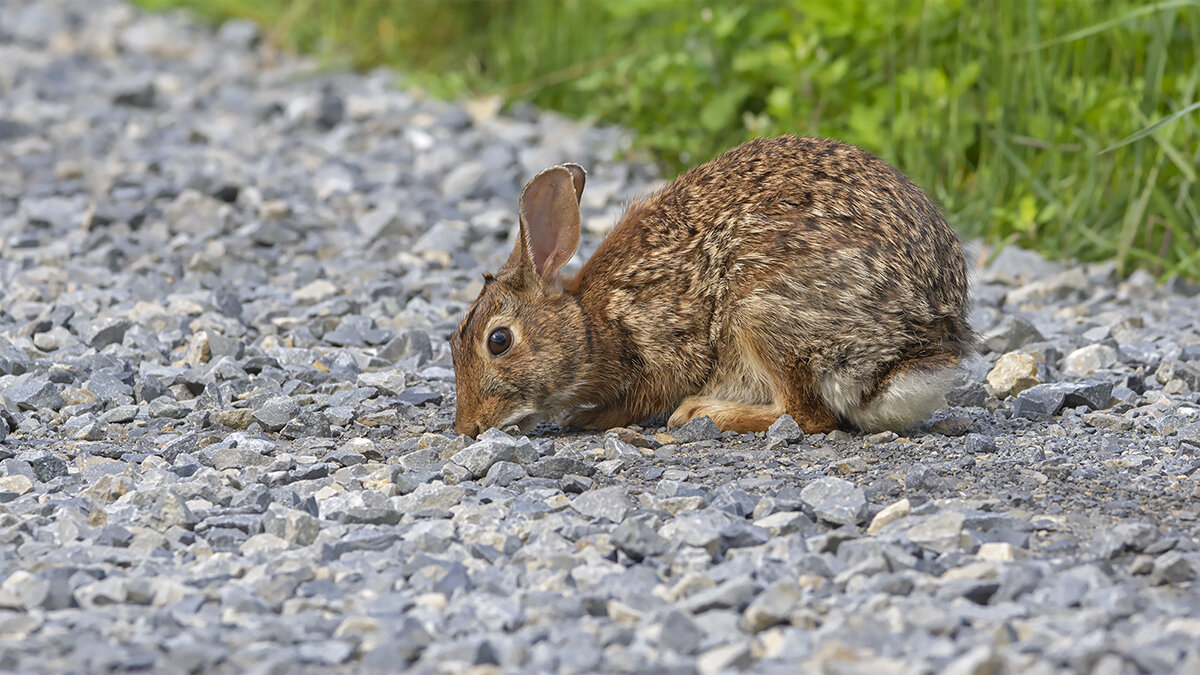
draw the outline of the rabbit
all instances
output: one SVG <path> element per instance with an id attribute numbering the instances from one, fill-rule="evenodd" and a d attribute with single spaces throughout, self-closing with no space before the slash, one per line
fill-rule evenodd
<path id="1" fill-rule="evenodd" d="M 509 258 L 496 274 L 484 274 L 484 286 L 450 341 L 457 389 L 456 429 L 472 437 L 491 427 L 517 426 L 526 433 L 544 419 L 586 429 L 609 429 L 668 415 L 670 427 L 707 415 L 721 431 L 762 432 L 786 412 L 809 434 L 855 428 L 868 432 L 906 430 L 941 407 L 964 362 L 976 349 L 976 337 L 967 320 L 968 278 L 962 247 L 936 206 L 898 170 L 860 148 L 832 140 L 788 136 L 750 141 L 690 170 L 654 194 L 633 203 L 576 276 L 564 279 L 559 270 L 574 254 L 581 238 L 579 204 L 587 173 L 575 163 L 550 167 L 529 180 L 519 198 L 519 235 Z"/>

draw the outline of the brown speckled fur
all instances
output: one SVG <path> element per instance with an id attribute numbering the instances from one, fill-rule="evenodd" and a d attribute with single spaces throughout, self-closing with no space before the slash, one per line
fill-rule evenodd
<path id="1" fill-rule="evenodd" d="M 762 430 L 786 411 L 809 433 L 846 426 L 899 376 L 952 369 L 973 350 L 975 336 L 966 322 L 967 274 L 959 242 L 931 201 L 896 169 L 856 147 L 829 140 L 786 136 L 752 141 L 688 171 L 659 192 L 631 205 L 622 219 L 573 279 L 561 279 L 557 271 L 578 245 L 578 198 L 583 186 L 583 170 L 571 164 L 546 170 L 532 181 L 522 196 L 520 240 L 508 262 L 486 285 L 452 341 L 458 391 L 457 430 L 473 435 L 494 425 L 517 423 L 525 428 L 555 416 L 584 428 L 610 428 L 673 412 L 671 425 L 707 414 L 723 429 Z M 486 349 L 487 335 L 498 326 L 509 326 L 517 337 L 510 351 L 494 357 Z"/>

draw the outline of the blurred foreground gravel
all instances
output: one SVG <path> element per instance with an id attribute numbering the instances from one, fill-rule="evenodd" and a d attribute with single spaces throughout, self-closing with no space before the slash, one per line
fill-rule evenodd
<path id="1" fill-rule="evenodd" d="M 537 169 L 569 159 L 589 167 L 583 252 L 589 253 L 628 199 L 657 185 L 652 169 L 617 161 L 623 135 L 530 110 L 499 117 L 487 103 L 454 106 L 404 92 L 393 73 L 327 74 L 311 62 L 264 51 L 254 26 L 234 22 L 212 31 L 174 15 L 146 16 L 115 0 L 2 0 L 0 30 L 0 669 L 9 672 L 396 672 L 582 672 L 1081 673 L 1200 672 L 1200 289 L 1181 282 L 1158 287 L 1142 272 L 1118 282 L 1111 265 L 1066 266 L 1011 249 L 977 271 L 974 322 L 986 336 L 986 353 L 944 413 L 910 434 L 805 436 L 785 417 L 766 435 L 720 434 L 702 419 L 681 429 L 639 428 L 584 435 L 543 428 L 527 438 L 491 431 L 474 443 L 453 434 L 453 376 L 446 338 L 478 291 L 481 275 L 506 259 L 519 188 Z"/>

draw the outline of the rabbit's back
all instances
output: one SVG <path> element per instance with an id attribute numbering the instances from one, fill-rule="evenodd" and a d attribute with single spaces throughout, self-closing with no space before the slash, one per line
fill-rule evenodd
<path id="1" fill-rule="evenodd" d="M 633 359 L 665 400 L 698 393 L 728 395 L 753 400 L 771 397 L 765 370 L 804 367 L 818 374 L 827 398 L 845 398 L 843 408 L 858 403 L 880 373 L 897 361 L 921 356 L 923 351 L 964 355 L 972 349 L 974 337 L 966 321 L 967 275 L 959 240 L 924 193 L 890 165 L 858 148 L 835 141 L 788 136 L 749 142 L 689 171 L 657 193 L 634 205 L 569 286 L 586 305 L 621 325 L 637 348 Z"/>

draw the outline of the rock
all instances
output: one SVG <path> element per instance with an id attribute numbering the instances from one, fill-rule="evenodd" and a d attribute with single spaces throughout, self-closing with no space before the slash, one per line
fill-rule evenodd
<path id="1" fill-rule="evenodd" d="M 450 457 L 450 461 L 467 469 L 471 477 L 478 478 L 483 478 L 492 466 L 498 462 L 512 462 L 515 458 L 515 444 L 511 440 L 506 442 L 494 440 L 481 440 L 467 447 Z"/>
<path id="2" fill-rule="evenodd" d="M 165 531 L 172 527 L 179 527 L 185 529 L 191 529 L 200 521 L 179 495 L 173 490 L 167 489 L 161 491 L 153 502 L 153 510 L 146 520 L 148 526 L 160 531 Z"/>
<path id="3" fill-rule="evenodd" d="M 905 478 L 905 488 L 907 492 L 915 494 L 925 493 L 938 495 L 948 491 L 950 487 L 947 481 L 932 469 L 921 463 L 916 463 L 908 471 Z"/>
<path id="4" fill-rule="evenodd" d="M 559 481 L 559 485 L 563 492 L 569 494 L 581 494 L 594 488 L 594 481 L 587 477 L 568 474 L 562 477 Z M 521 468 L 521 478 L 525 475 L 524 470 Z"/>
<path id="5" fill-rule="evenodd" d="M 1111 346 L 1100 344 L 1092 344 L 1075 350 L 1068 354 L 1062 361 L 1061 368 L 1064 374 L 1076 378 L 1085 377 L 1099 370 L 1110 368 L 1118 362 L 1118 352 Z"/>
<path id="6" fill-rule="evenodd" d="M 474 479 L 470 470 L 460 465 L 448 461 L 442 468 L 442 475 L 443 481 L 448 485 L 455 485 Z"/>
<path id="7" fill-rule="evenodd" d="M 804 434 L 798 424 L 790 415 L 784 414 L 774 422 L 770 426 L 767 432 L 768 439 L 778 439 L 787 443 L 794 443 L 798 442 L 804 438 Z"/>
<path id="8" fill-rule="evenodd" d="M 335 285 L 328 281 L 323 279 L 317 279 L 309 283 L 292 293 L 292 298 L 298 302 L 302 303 L 313 304 L 318 303 L 338 295 L 340 291 Z"/>
<path id="9" fill-rule="evenodd" d="M 1006 542 L 987 542 L 981 544 L 976 554 L 977 558 L 982 561 L 999 562 L 1011 562 L 1016 559 L 1013 545 Z"/>
<path id="10" fill-rule="evenodd" d="M 585 517 L 592 519 L 606 519 L 614 523 L 621 523 L 632 506 L 627 494 L 627 490 L 621 486 L 590 490 L 574 498 L 571 503 L 571 507 Z"/>
<path id="11" fill-rule="evenodd" d="M 94 322 L 85 329 L 82 334 L 85 343 L 90 347 L 99 351 L 110 345 L 122 343 L 126 333 L 132 326 L 132 322 L 123 318 L 106 318 Z"/>
<path id="12" fill-rule="evenodd" d="M 507 487 L 516 481 L 526 477 L 526 469 L 521 465 L 513 462 L 505 461 L 500 461 L 492 464 L 482 482 L 485 487 L 496 485 L 494 486 Z"/>
<path id="13" fill-rule="evenodd" d="M 937 420 L 930 424 L 929 429 L 930 433 L 939 434 L 950 437 L 957 437 L 966 434 L 974 422 L 974 419 L 970 417 L 957 415 L 947 415 L 941 419 Z"/>
<path id="14" fill-rule="evenodd" d="M 1132 420 L 1123 416 L 1099 412 L 1085 413 L 1082 417 L 1083 421 L 1088 425 L 1095 428 L 1111 431 L 1127 431 L 1132 428 L 1133 424 Z"/>
<path id="15" fill-rule="evenodd" d="M 648 526 L 639 519 L 626 517 L 612 532 L 612 541 L 614 545 L 636 562 L 641 562 L 647 558 L 662 555 L 668 551 L 671 543 Z"/>
<path id="16" fill-rule="evenodd" d="M 1112 399 L 1113 384 L 1111 382 L 1094 380 L 1074 383 L 1064 383 L 1060 385 L 1065 393 L 1063 407 L 1075 407 L 1084 406 L 1092 410 L 1101 410 L 1110 407 Z"/>
<path id="17" fill-rule="evenodd" d="M 267 459 L 255 449 L 242 446 L 216 448 L 212 454 L 213 465 L 217 470 L 234 469 L 243 469 L 249 466 L 259 466 L 267 463 Z"/>
<path id="18" fill-rule="evenodd" d="M 894 431 L 887 430 L 871 434 L 867 437 L 867 441 L 873 445 L 877 445 L 889 443 L 900 438 Z M 831 434 L 846 434 L 842 430 L 837 430 Z M 849 440 L 849 438 L 835 438 L 835 440 Z"/>
<path id="19" fill-rule="evenodd" d="M 831 466 L 832 470 L 839 475 L 847 475 L 863 473 L 867 471 L 868 467 L 866 460 L 859 456 L 852 456 L 835 461 Z"/>
<path id="20" fill-rule="evenodd" d="M 747 607 L 743 613 L 741 623 L 743 629 L 753 634 L 758 633 L 772 626 L 785 622 L 800 604 L 803 596 L 803 588 L 795 581 L 784 577 L 768 585 Z"/>
<path id="21" fill-rule="evenodd" d="M 595 474 L 596 470 L 592 465 L 570 457 L 553 456 L 541 458 L 532 464 L 524 467 L 529 476 L 536 478 L 545 478 L 560 479 L 567 474 L 576 474 L 584 476 L 590 476 Z"/>
<path id="22" fill-rule="evenodd" d="M 943 511 L 933 515 L 921 517 L 919 521 L 907 529 L 907 537 L 913 543 L 940 553 L 956 550 L 962 547 L 962 535 L 965 518 L 962 513 L 951 511 Z"/>
<path id="23" fill-rule="evenodd" d="M 231 47 L 244 50 L 254 48 L 259 42 L 259 30 L 258 25 L 251 21 L 243 19 L 227 19 L 221 24 L 216 37 L 223 43 Z"/>
<path id="24" fill-rule="evenodd" d="M 1155 370 L 1154 374 L 1155 380 L 1166 387 L 1178 382 L 1192 392 L 1200 392 L 1200 363 L 1194 361 L 1190 362 L 1178 361 L 1172 359 L 1163 361 Z"/>
<path id="25" fill-rule="evenodd" d="M 910 501 L 906 498 L 894 502 L 881 510 L 872 520 L 867 530 L 868 535 L 875 535 L 885 526 L 909 515 L 911 507 Z"/>
<path id="26" fill-rule="evenodd" d="M 1084 406 L 1092 410 L 1107 408 L 1110 404 L 1113 386 L 1110 382 L 1094 381 L 1085 382 L 1044 384 L 1030 388 L 1019 395 L 1013 405 L 1014 416 L 1032 417 L 1057 415 L 1064 407 L 1073 407 Z"/>
<path id="27" fill-rule="evenodd" d="M 766 531 L 771 537 L 786 536 L 798 532 L 805 531 L 814 524 L 804 513 L 788 511 L 779 511 L 755 520 L 753 525 Z"/>
<path id="28" fill-rule="evenodd" d="M 288 541 L 276 535 L 265 532 L 253 535 L 241 544 L 239 548 L 242 553 L 246 555 L 255 555 L 261 553 L 265 553 L 269 554 L 277 551 L 286 550 L 290 545 Z"/>
<path id="29" fill-rule="evenodd" d="M 943 675 L 985 675 L 1004 672 L 1005 660 L 992 646 L 983 645 L 971 649 L 964 654 L 956 658 L 947 665 Z"/>
<path id="30" fill-rule="evenodd" d="M 811 482 L 802 489 L 799 496 L 801 500 L 811 508 L 819 518 L 828 522 L 841 525 L 850 525 L 858 523 L 867 517 L 867 506 L 863 490 L 840 478 L 826 477 Z"/>
<path id="31" fill-rule="evenodd" d="M 236 361 L 243 358 L 245 351 L 245 343 L 238 339 L 227 337 L 210 330 L 206 332 L 206 336 L 209 346 L 210 357 L 215 361 L 223 357 L 228 357 Z M 237 315 L 241 312 L 239 304 Z"/>
<path id="32" fill-rule="evenodd" d="M 357 382 L 360 387 L 371 387 L 388 395 L 395 396 L 404 392 L 406 387 L 405 375 L 401 372 L 391 372 L 363 373 L 358 376 Z"/>
<path id="33" fill-rule="evenodd" d="M 69 474 L 69 468 L 66 461 L 48 452 L 42 451 L 33 451 L 20 455 L 31 467 L 37 480 L 43 482 L 49 482 Z"/>
<path id="34" fill-rule="evenodd" d="M 0 490 L 14 493 L 18 495 L 22 495 L 27 494 L 33 490 L 33 482 L 29 477 L 22 475 L 9 475 L 0 478 Z"/>
<path id="35" fill-rule="evenodd" d="M 1045 339 L 1035 326 L 1021 317 L 1010 315 L 1006 315 L 997 326 L 985 333 L 982 337 L 982 342 L 990 353 L 1008 353 L 1032 343 L 1041 342 Z"/>
<path id="36" fill-rule="evenodd" d="M 15 403 L 20 410 L 36 410 L 40 409 L 59 410 L 64 406 L 65 402 L 57 386 L 48 380 L 39 378 L 32 378 L 19 385 L 3 390 L 3 394 Z"/>
<path id="37" fill-rule="evenodd" d="M 338 125 L 342 121 L 345 111 L 343 100 L 329 88 L 322 90 L 316 122 L 318 128 L 327 131 Z"/>
<path id="38" fill-rule="evenodd" d="M 18 569 L 11 573 L 0 586 L 0 605 L 8 608 L 28 611 L 41 608 L 49 595 L 49 582 L 25 570 Z"/>
<path id="39" fill-rule="evenodd" d="M 682 608 L 694 614 L 699 614 L 716 609 L 730 609 L 741 612 L 755 595 L 757 590 L 755 583 L 749 579 L 731 579 L 713 587 L 697 592 L 680 603 Z"/>
<path id="40" fill-rule="evenodd" d="M 285 508 L 277 504 L 271 504 L 263 517 L 263 531 L 284 541 L 300 546 L 307 546 L 313 543 L 320 531 L 320 521 L 311 514 L 302 510 Z"/>
<path id="41" fill-rule="evenodd" d="M 82 585 L 75 589 L 74 597 L 78 605 L 86 609 L 124 604 L 127 596 L 125 579 L 118 577 L 109 577 L 102 580 Z"/>
<path id="42" fill-rule="evenodd" d="M 676 609 L 667 613 L 661 621 L 660 628 L 659 647 L 684 656 L 694 654 L 704 637 L 704 633 L 688 613 Z"/>
<path id="43" fill-rule="evenodd" d="M 1170 551 L 1159 556 L 1155 561 L 1150 575 L 1151 583 L 1156 585 L 1171 584 L 1178 584 L 1191 581 L 1196 578 L 1197 574 L 1195 564 L 1184 554 L 1177 551 Z"/>
<path id="44" fill-rule="evenodd" d="M 696 661 L 696 669 L 702 675 L 714 675 L 720 673 L 745 671 L 753 664 L 754 660 L 749 643 L 743 639 L 733 643 L 713 648 L 699 655 Z"/>
<path id="45" fill-rule="evenodd" d="M 282 396 L 276 396 L 265 401 L 253 414 L 253 418 L 269 431 L 279 431 L 286 425 L 300 414 L 300 408 L 292 399 Z"/>
<path id="46" fill-rule="evenodd" d="M 1056 415 L 1062 409 L 1066 394 L 1062 388 L 1053 384 L 1041 384 L 1025 390 L 1019 394 L 1013 404 L 1013 416 L 1018 417 L 1025 417 L 1036 418 Z"/>
<path id="47" fill-rule="evenodd" d="M 997 452 L 997 447 L 994 441 L 990 438 L 981 434 L 967 434 L 965 446 L 968 453 L 977 454 L 987 454 Z"/>
<path id="48" fill-rule="evenodd" d="M 156 100 L 156 89 L 152 81 L 143 81 L 135 84 L 131 84 L 120 91 L 113 97 L 113 104 L 141 108 L 153 108 Z"/>
<path id="49" fill-rule="evenodd" d="M 709 417 L 703 416 L 691 420 L 682 426 L 671 431 L 671 435 L 680 443 L 689 443 L 716 439 L 720 437 L 721 431 Z"/>
<path id="50" fill-rule="evenodd" d="M 1000 357 L 995 366 L 987 375 L 987 382 L 994 395 L 1002 399 L 1013 396 L 1040 383 L 1037 363 L 1031 355 L 1021 352 L 1009 352 Z"/>

